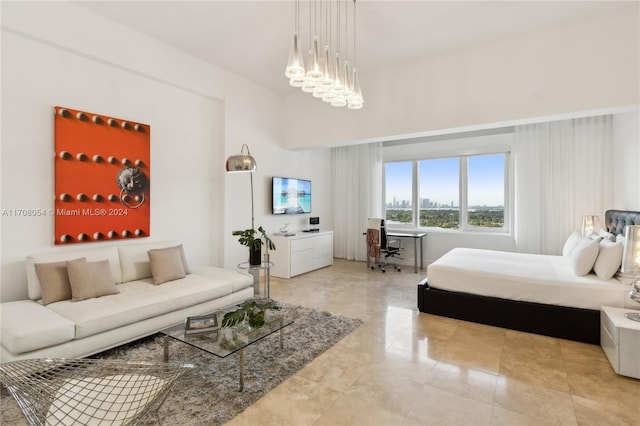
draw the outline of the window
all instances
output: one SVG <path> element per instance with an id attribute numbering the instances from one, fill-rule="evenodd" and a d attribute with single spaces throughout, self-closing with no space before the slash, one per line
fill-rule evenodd
<path id="1" fill-rule="evenodd" d="M 413 195 L 413 162 L 393 162 L 385 164 L 385 195 L 386 214 L 385 217 L 388 223 L 401 224 L 410 224 L 414 222 L 413 215 L 413 205 L 412 201 Z"/>
<path id="2" fill-rule="evenodd" d="M 508 196 L 508 152 L 494 154 L 476 155 L 385 163 L 385 218 L 391 224 L 418 227 L 436 227 L 449 229 L 506 231 L 508 212 L 506 208 Z"/>
<path id="3" fill-rule="evenodd" d="M 485 227 L 500 228 L 504 227 L 505 203 L 505 154 L 474 156 L 468 157 L 467 176 L 467 225 L 471 227 Z"/>
<path id="4" fill-rule="evenodd" d="M 419 226 L 425 227 L 458 228 L 460 223 L 459 206 L 459 198 L 460 162 L 458 158 L 443 158 L 445 159 L 423 160 L 418 162 L 420 204 L 419 208 L 420 216 Z"/>

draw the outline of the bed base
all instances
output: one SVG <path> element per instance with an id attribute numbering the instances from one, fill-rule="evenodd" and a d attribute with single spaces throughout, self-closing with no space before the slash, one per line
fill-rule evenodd
<path id="1" fill-rule="evenodd" d="M 426 278 L 418 284 L 418 308 L 421 312 L 521 331 L 593 344 L 600 344 L 600 311 L 504 299 L 486 296 L 430 288 Z"/>

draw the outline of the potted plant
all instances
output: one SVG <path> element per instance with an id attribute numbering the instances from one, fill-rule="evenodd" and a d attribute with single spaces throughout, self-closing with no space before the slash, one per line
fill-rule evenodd
<path id="1" fill-rule="evenodd" d="M 261 300 L 254 300 L 246 302 L 234 311 L 225 314 L 221 323 L 222 327 L 231 327 L 244 321 L 247 320 L 249 326 L 253 328 L 259 328 L 265 325 L 265 311 L 269 309 L 276 310 L 280 310 L 281 308 L 276 302 L 268 299 L 263 299 Z"/>
<path id="2" fill-rule="evenodd" d="M 266 243 L 268 249 L 275 250 L 276 248 L 273 242 L 266 234 L 265 230 L 260 226 L 257 231 L 253 229 L 248 229 L 240 231 L 233 231 L 231 235 L 239 236 L 238 241 L 249 248 L 249 263 L 252 265 L 260 265 L 262 260 L 261 250 L 263 243 Z"/>

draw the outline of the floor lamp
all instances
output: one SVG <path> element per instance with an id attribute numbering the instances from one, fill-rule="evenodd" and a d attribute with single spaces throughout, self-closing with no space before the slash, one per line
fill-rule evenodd
<path id="1" fill-rule="evenodd" d="M 254 201 L 253 178 L 253 174 L 257 169 L 257 164 L 253 156 L 251 156 L 247 145 L 243 143 L 240 154 L 230 156 L 226 162 L 226 172 L 250 172 L 251 196 L 251 229 L 255 231 L 254 216 Z M 246 155 L 244 152 L 246 147 Z"/>

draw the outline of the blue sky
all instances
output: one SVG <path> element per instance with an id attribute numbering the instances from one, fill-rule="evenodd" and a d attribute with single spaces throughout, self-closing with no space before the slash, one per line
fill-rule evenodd
<path id="1" fill-rule="evenodd" d="M 485 205 L 492 206 L 504 204 L 504 154 L 477 156 L 470 157 L 468 169 L 468 189 L 469 205 Z M 459 161 L 457 157 L 432 160 L 424 160 L 420 162 L 420 197 L 441 204 L 449 204 L 454 200 L 454 205 L 458 205 L 459 195 Z M 394 195 L 397 201 L 406 200 L 411 200 L 411 161 L 403 162 L 386 163 L 386 203 L 393 202 Z"/>

